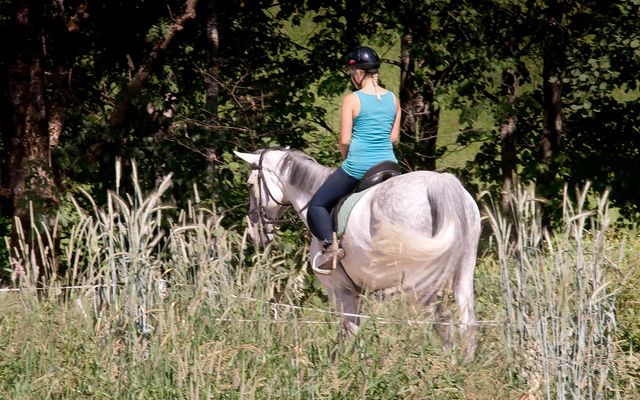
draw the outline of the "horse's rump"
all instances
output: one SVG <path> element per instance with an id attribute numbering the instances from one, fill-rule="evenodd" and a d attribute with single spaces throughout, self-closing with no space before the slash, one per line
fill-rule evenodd
<path id="1" fill-rule="evenodd" d="M 395 269 L 397 275 L 401 275 L 401 285 L 406 290 L 413 290 L 426 302 L 446 283 L 451 280 L 459 268 L 466 249 L 475 247 L 477 238 L 468 234 L 479 229 L 479 219 L 473 211 L 475 204 L 457 178 L 449 174 L 443 174 L 419 172 L 405 175 L 404 182 L 397 180 L 382 185 L 373 198 L 371 206 L 371 228 L 372 233 L 371 246 L 373 253 L 371 269 L 385 275 L 384 270 Z"/>

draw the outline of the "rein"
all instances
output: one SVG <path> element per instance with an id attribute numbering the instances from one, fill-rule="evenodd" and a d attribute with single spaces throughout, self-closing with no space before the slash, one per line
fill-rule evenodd
<path id="1" fill-rule="evenodd" d="M 263 173 L 263 159 L 268 150 L 264 150 L 260 155 L 258 164 L 252 164 L 251 169 L 257 171 L 257 180 L 256 185 L 258 190 L 254 192 L 256 200 L 256 210 L 250 210 L 248 214 L 249 219 L 255 224 L 259 224 L 261 228 L 260 228 L 265 235 L 273 233 L 273 230 L 269 231 L 266 226 L 268 224 L 275 226 L 279 226 L 286 223 L 291 223 L 295 221 L 295 217 L 284 219 L 279 218 L 277 219 L 271 218 L 268 214 L 263 203 L 261 187 L 262 189 L 263 187 L 266 194 L 266 201 L 272 200 L 272 201 L 281 206 L 290 206 L 291 204 L 284 203 L 276 199 L 270 191 Z M 249 191 L 253 190 L 253 184 L 249 184 Z"/>

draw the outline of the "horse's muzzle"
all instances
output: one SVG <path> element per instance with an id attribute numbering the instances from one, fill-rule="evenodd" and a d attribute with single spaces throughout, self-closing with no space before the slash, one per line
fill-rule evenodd
<path id="1" fill-rule="evenodd" d="M 247 216 L 248 230 L 249 236 L 256 246 L 264 246 L 271 242 L 274 238 L 273 227 L 270 223 L 265 225 L 261 224 L 259 218 L 255 223 L 250 215 Z"/>

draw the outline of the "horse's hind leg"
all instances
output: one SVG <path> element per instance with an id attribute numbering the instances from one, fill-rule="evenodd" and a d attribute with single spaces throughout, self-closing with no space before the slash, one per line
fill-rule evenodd
<path id="1" fill-rule="evenodd" d="M 448 302 L 449 293 L 445 291 L 445 293 L 441 294 L 436 302 L 434 312 L 433 328 L 440 338 L 441 338 L 444 351 L 448 353 L 451 348 L 453 343 L 452 316 Z"/>
<path id="2" fill-rule="evenodd" d="M 450 291 L 448 286 L 437 292 L 430 291 L 420 297 L 419 302 L 423 309 L 423 313 L 427 319 L 431 319 L 431 326 L 442 342 L 442 346 L 445 353 L 447 353 L 451 350 L 453 343 L 452 314 L 450 310 L 449 297 Z"/>
<path id="3" fill-rule="evenodd" d="M 461 264 L 461 268 L 454 278 L 453 287 L 454 296 L 459 309 L 460 321 L 460 327 L 459 331 L 460 335 L 461 345 L 464 355 L 465 362 L 470 362 L 473 360 L 477 345 L 476 330 L 477 332 L 477 323 L 474 305 L 474 293 L 473 278 L 476 260 L 476 250 L 468 252 L 463 258 Z"/>

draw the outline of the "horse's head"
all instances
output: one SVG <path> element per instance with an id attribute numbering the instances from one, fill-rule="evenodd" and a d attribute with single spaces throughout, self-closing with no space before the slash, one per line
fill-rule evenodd
<path id="1" fill-rule="evenodd" d="M 280 218 L 286 209 L 290 206 L 290 202 L 287 200 L 278 176 L 277 151 L 265 150 L 253 153 L 247 153 L 233 152 L 240 158 L 251 165 L 252 169 L 246 185 L 250 195 L 250 204 L 248 218 L 249 235 L 256 244 L 264 245 L 272 241 L 274 237 L 274 227 L 283 222 Z"/>

